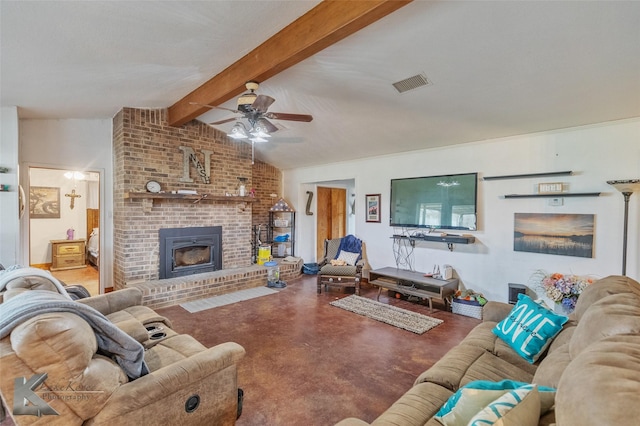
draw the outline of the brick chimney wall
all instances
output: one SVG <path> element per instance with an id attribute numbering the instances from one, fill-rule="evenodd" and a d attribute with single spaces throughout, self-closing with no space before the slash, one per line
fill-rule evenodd
<path id="1" fill-rule="evenodd" d="M 114 168 L 114 288 L 119 289 L 131 284 L 158 279 L 159 255 L 158 231 L 162 228 L 177 228 L 197 226 L 222 226 L 223 270 L 252 265 L 252 223 L 266 223 L 269 208 L 275 201 L 268 194 L 282 194 L 281 171 L 267 164 L 258 162 L 252 166 L 250 144 L 228 140 L 225 134 L 205 124 L 194 120 L 180 127 L 168 126 L 166 109 L 158 110 L 124 108 L 113 119 Z M 204 201 L 165 199 L 127 199 L 129 192 L 145 192 L 146 181 L 153 180 L 159 181 L 164 191 L 187 189 L 214 196 L 238 193 L 239 177 L 247 178 L 246 189 L 255 188 L 259 203 L 244 203 L 229 197 L 231 201 Z M 183 146 L 191 149 L 204 166 L 205 156 L 201 150 L 210 151 L 210 183 L 203 182 L 193 162 L 189 161 L 189 175 L 193 182 L 183 182 Z"/>

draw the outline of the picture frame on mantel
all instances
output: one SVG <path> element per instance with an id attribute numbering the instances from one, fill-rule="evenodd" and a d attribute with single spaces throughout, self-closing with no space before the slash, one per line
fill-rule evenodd
<path id="1" fill-rule="evenodd" d="M 29 192 L 30 218 L 37 219 L 60 219 L 60 188 L 56 187 L 45 187 L 31 186 Z"/>
<path id="2" fill-rule="evenodd" d="M 375 223 L 381 223 L 380 209 L 381 199 L 381 194 L 366 194 L 366 210 L 365 208 L 366 215 L 366 222 Z"/>

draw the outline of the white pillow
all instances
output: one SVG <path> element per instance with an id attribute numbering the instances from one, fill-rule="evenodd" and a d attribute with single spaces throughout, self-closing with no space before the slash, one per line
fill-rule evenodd
<path id="1" fill-rule="evenodd" d="M 339 260 L 343 260 L 349 265 L 354 266 L 356 263 L 360 254 L 358 253 L 349 252 L 342 250 L 341 250 L 339 254 L 337 259 Z"/>

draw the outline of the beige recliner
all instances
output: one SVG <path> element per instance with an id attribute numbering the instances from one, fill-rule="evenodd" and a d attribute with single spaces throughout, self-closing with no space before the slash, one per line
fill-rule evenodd
<path id="1" fill-rule="evenodd" d="M 131 380 L 112 355 L 100 351 L 96 331 L 80 316 L 71 312 L 39 313 L 14 327 L 8 336 L 0 340 L 0 388 L 5 411 L 17 425 L 28 424 L 65 425 L 138 424 L 233 425 L 239 414 L 238 404 L 237 365 L 246 351 L 239 345 L 230 341 L 208 349 L 189 335 L 179 334 L 172 330 L 170 321 L 149 308 L 141 305 L 142 293 L 136 287 L 71 302 L 89 305 L 143 346 L 145 363 L 150 373 Z M 12 297 L 30 297 L 23 291 L 34 284 L 40 295 L 47 286 L 42 277 L 25 277 L 7 283 L 3 306 Z M 44 380 L 29 393 L 16 379 L 23 380 L 28 385 L 39 378 Z M 34 414 L 34 407 L 43 408 L 40 418 Z M 24 404 L 25 391 L 31 403 Z M 58 292 L 54 285 L 51 290 Z"/>

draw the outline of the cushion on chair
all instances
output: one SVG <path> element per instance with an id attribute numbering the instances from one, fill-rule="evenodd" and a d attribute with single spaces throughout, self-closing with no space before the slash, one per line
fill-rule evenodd
<path id="1" fill-rule="evenodd" d="M 327 264 L 320 269 L 319 274 L 322 275 L 347 276 L 353 277 L 356 275 L 357 267 L 349 265 L 339 266 L 335 265 Z"/>
<path id="2" fill-rule="evenodd" d="M 362 241 L 353 235 L 350 234 L 340 239 L 340 244 L 338 250 L 339 255 L 341 251 L 344 251 L 358 254 L 358 258 L 356 260 L 360 260 L 362 249 Z"/>
<path id="3" fill-rule="evenodd" d="M 339 260 L 343 260 L 345 261 L 347 265 L 355 266 L 357 261 L 360 256 L 360 253 L 346 252 L 348 251 L 341 250 L 339 254 L 337 259 Z"/>

